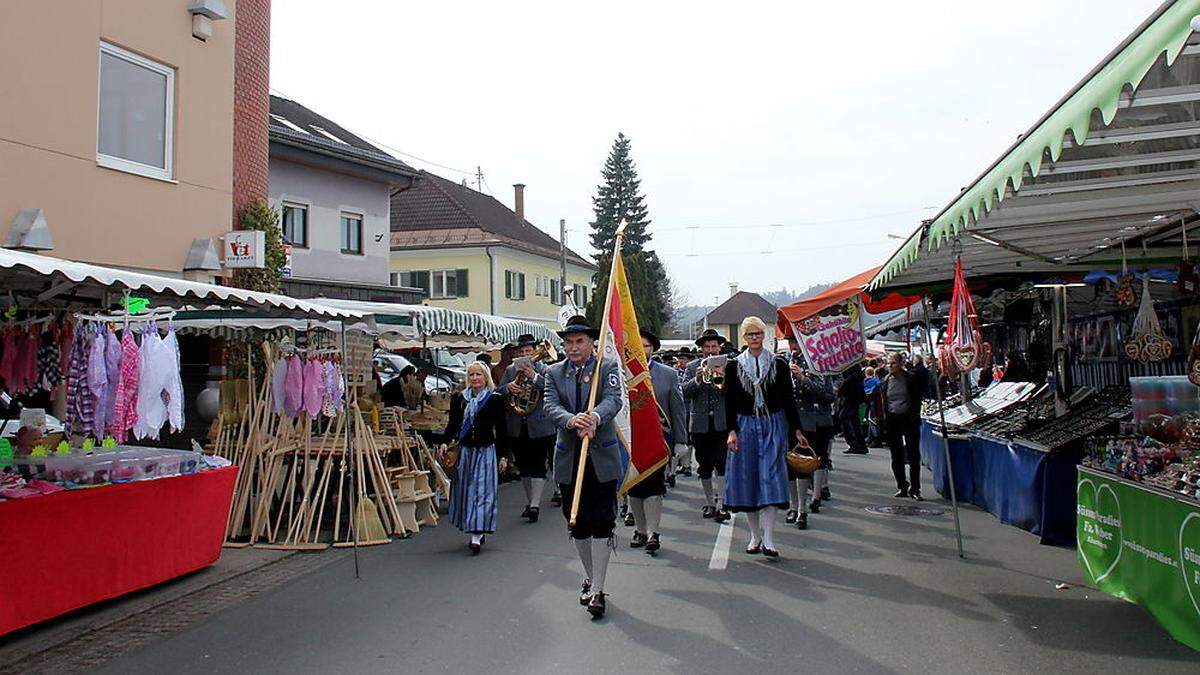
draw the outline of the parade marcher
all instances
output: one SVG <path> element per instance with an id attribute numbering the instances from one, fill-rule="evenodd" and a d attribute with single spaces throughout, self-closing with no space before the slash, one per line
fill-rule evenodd
<path id="1" fill-rule="evenodd" d="M 921 501 L 920 482 L 920 453 L 919 449 L 920 435 L 919 429 L 921 403 L 924 391 L 924 384 L 905 368 L 904 354 L 895 353 L 890 356 L 888 364 L 889 373 L 881 385 L 886 408 L 886 424 L 893 472 L 898 488 L 895 497 L 911 497 Z M 906 464 L 908 469 L 907 479 L 905 475 Z"/>
<path id="2" fill-rule="evenodd" d="M 470 535 L 469 548 L 473 554 L 478 554 L 485 540 L 485 535 L 495 532 L 498 515 L 497 491 L 498 475 L 504 470 L 507 459 L 501 456 L 504 445 L 504 403 L 502 397 L 495 394 L 491 375 L 485 364 L 475 361 L 467 365 L 467 386 L 463 391 L 452 395 L 447 437 L 458 440 L 459 456 L 451 486 L 449 513 L 450 521 L 460 530 Z M 446 453 L 447 445 L 442 444 L 439 452 Z"/>
<path id="3" fill-rule="evenodd" d="M 554 474 L 563 495 L 562 511 L 569 521 L 583 438 L 590 438 L 587 460 L 584 467 L 578 514 L 569 536 L 574 540 L 585 574 L 579 600 L 595 618 L 602 617 L 606 609 L 605 584 L 610 552 L 615 546 L 616 492 L 626 470 L 614 421 L 622 406 L 621 381 L 618 363 L 604 359 L 600 366 L 596 401 L 593 410 L 588 410 L 589 396 L 596 370 L 595 344 L 600 331 L 590 326 L 585 316 L 571 318 L 559 334 L 563 339 L 567 359 L 547 369 L 544 403 L 547 415 L 558 431 L 554 461 Z"/>
<path id="4" fill-rule="evenodd" d="M 800 427 L 811 448 L 820 460 L 819 468 L 810 476 L 798 476 L 789 471 L 790 502 L 792 507 L 784 521 L 788 523 L 795 523 L 798 529 L 807 529 L 807 512 L 819 513 L 821 501 L 829 499 L 828 476 L 831 465 L 830 448 L 835 431 L 831 405 L 836 399 L 832 386 L 824 377 L 810 373 L 794 360 L 790 365 Z M 793 339 L 789 339 L 795 355 L 799 348 Z M 810 488 L 812 492 L 811 505 L 808 499 Z"/>
<path id="5" fill-rule="evenodd" d="M 665 480 L 669 465 L 664 465 L 628 490 L 629 506 L 634 516 L 635 530 L 630 544 L 632 548 L 645 547 L 645 551 L 650 554 L 657 552 L 661 546 L 659 531 L 666 485 Z M 681 438 L 686 432 L 686 418 L 680 382 L 677 373 L 671 368 L 656 361 L 649 361 L 652 386 L 657 404 L 665 415 L 669 427 L 663 430 L 669 454 L 673 448 L 678 453 L 684 444 L 673 442 L 677 435 Z M 640 331 L 643 347 L 647 354 L 651 354 L 661 346 L 659 338 L 645 329 Z"/>
<path id="6" fill-rule="evenodd" d="M 687 477 L 692 476 L 693 471 L 692 467 L 694 454 L 694 449 L 689 436 L 685 434 L 684 442 L 686 443 L 683 453 L 675 458 L 677 467 L 676 474 Z M 694 357 L 694 351 L 686 346 L 679 350 L 676 360 L 676 369 L 681 383 L 686 381 L 688 369 Z M 687 410 L 688 427 L 690 431 L 690 416 L 691 408 L 690 404 L 684 406 Z"/>
<path id="7" fill-rule="evenodd" d="M 727 340 L 713 329 L 706 329 L 695 342 L 701 348 L 701 356 L 689 364 L 682 387 L 684 397 L 690 410 L 688 427 L 692 446 L 695 450 L 698 467 L 698 473 L 705 495 L 705 505 L 702 510 L 702 518 L 711 518 L 721 522 L 729 521 L 730 515 L 717 500 L 724 494 L 724 480 L 726 473 L 727 434 L 725 392 L 713 384 L 702 382 L 699 377 L 704 358 L 718 355 Z M 714 472 L 718 483 L 714 485 Z"/>
<path id="8" fill-rule="evenodd" d="M 527 505 L 522 514 L 530 523 L 537 522 L 540 514 L 540 505 L 547 474 L 547 462 L 552 461 L 556 430 L 546 415 L 544 405 L 539 401 L 532 411 L 524 415 L 517 414 L 510 405 L 506 406 L 506 429 L 525 495 Z M 518 337 L 516 359 L 505 371 L 499 387 L 506 400 L 511 402 L 512 398 L 523 394 L 522 385 L 516 381 L 518 372 L 523 374 L 526 384 L 538 397 L 542 396 L 545 386 L 544 373 L 548 367 L 545 363 L 531 361 L 538 341 L 530 334 L 523 334 Z"/>
<path id="9" fill-rule="evenodd" d="M 772 559 L 780 557 L 773 536 L 777 510 L 788 506 L 788 487 L 786 453 L 794 439 L 802 445 L 805 441 L 800 429 L 788 363 L 764 348 L 767 326 L 761 319 L 751 316 L 741 322 L 740 332 L 747 349 L 727 365 L 725 374 L 727 441 L 728 448 L 725 505 L 731 511 L 746 512 L 750 530 L 750 541 L 744 552 L 748 554 L 762 554 Z"/>

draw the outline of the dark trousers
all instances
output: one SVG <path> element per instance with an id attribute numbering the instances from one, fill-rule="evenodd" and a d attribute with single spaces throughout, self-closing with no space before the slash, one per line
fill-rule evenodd
<path id="1" fill-rule="evenodd" d="M 850 449 L 855 450 L 866 450 L 866 444 L 862 432 L 861 423 L 859 417 L 859 405 L 854 405 L 852 410 L 843 411 L 839 417 L 844 438 Z"/>
<path id="2" fill-rule="evenodd" d="M 886 428 L 894 476 L 899 490 L 920 492 L 920 418 L 915 415 L 900 415 L 888 413 L 886 419 Z M 908 469 L 908 475 L 906 480 L 905 471 L 906 464 Z"/>
<path id="3" fill-rule="evenodd" d="M 695 455 L 699 466 L 697 475 L 703 480 L 708 480 L 712 478 L 714 471 L 721 477 L 725 477 L 728 432 L 723 431 L 691 433 L 691 440 L 695 450 Z"/>

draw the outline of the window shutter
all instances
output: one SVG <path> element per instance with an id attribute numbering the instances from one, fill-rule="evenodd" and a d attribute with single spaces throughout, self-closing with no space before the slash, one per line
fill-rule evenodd
<path id="1" fill-rule="evenodd" d="M 410 274 L 412 274 L 412 285 L 422 289 L 428 297 L 430 293 L 431 288 L 430 281 L 430 271 L 415 271 Z"/>
<path id="2" fill-rule="evenodd" d="M 512 281 L 511 277 L 512 273 L 506 270 L 505 273 L 505 297 L 512 299 Z"/>
<path id="3" fill-rule="evenodd" d="M 519 299 L 524 300 L 526 296 L 525 275 L 524 273 L 519 273 Z"/>
<path id="4" fill-rule="evenodd" d="M 456 269 L 457 285 L 457 293 L 458 297 L 468 297 L 468 269 Z"/>

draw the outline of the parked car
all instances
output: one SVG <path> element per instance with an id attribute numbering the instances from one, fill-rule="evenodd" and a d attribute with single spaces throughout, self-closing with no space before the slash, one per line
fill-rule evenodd
<path id="1" fill-rule="evenodd" d="M 386 384 L 399 375 L 407 367 L 414 367 L 420 372 L 426 372 L 424 384 L 427 393 L 444 393 L 453 389 L 454 385 L 453 378 L 441 373 L 437 373 L 435 368 L 430 364 L 415 363 L 404 355 L 380 350 L 375 353 L 373 361 L 380 377 L 381 384 Z"/>

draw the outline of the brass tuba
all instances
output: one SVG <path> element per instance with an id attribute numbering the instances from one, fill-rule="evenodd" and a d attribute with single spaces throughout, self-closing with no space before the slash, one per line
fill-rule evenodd
<path id="1" fill-rule="evenodd" d="M 535 388 L 532 379 L 518 368 L 513 381 L 517 388 L 517 392 L 507 392 L 507 402 L 509 409 L 517 415 L 524 416 L 531 414 L 541 404 L 542 392 Z M 549 340 L 543 340 L 538 346 L 535 352 L 530 358 L 532 362 L 552 361 L 557 359 L 557 352 Z"/>
<path id="2" fill-rule="evenodd" d="M 702 384 L 708 384 L 719 390 L 724 386 L 725 369 L 728 359 L 725 355 L 715 355 L 706 357 L 702 360 L 698 369 L 697 378 Z"/>

